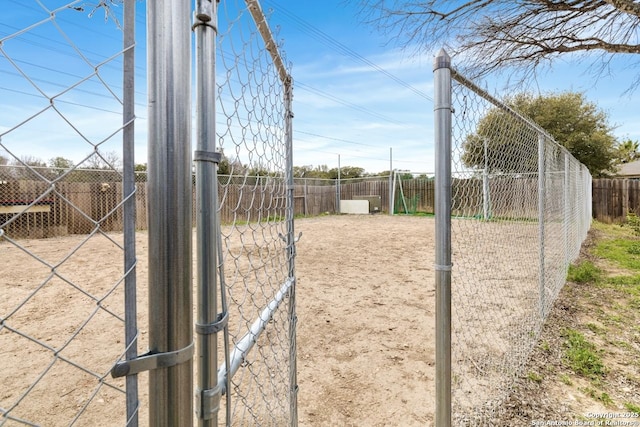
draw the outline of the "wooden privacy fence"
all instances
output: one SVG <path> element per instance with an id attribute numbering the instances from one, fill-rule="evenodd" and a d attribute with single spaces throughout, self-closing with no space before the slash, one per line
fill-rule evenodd
<path id="1" fill-rule="evenodd" d="M 40 238 L 71 234 L 88 234 L 99 227 L 101 231 L 121 231 L 123 227 L 122 200 L 122 183 L 118 173 L 94 175 L 87 171 L 82 175 L 76 174 L 72 181 L 58 181 L 53 184 L 22 177 L 0 181 L 0 226 L 8 236 L 23 238 Z M 222 177 L 219 191 L 222 201 L 219 217 L 223 223 L 257 221 L 262 202 L 263 194 L 282 184 L 282 179 L 265 177 L 241 177 L 230 179 Z M 337 212 L 337 190 L 336 181 L 330 180 L 297 179 L 294 188 L 295 214 L 299 216 L 313 216 Z M 495 200 L 493 210 L 504 215 L 521 216 L 534 208 L 525 198 L 530 195 L 530 188 L 524 180 L 517 184 L 495 181 L 490 187 Z M 401 196 L 410 202 L 415 212 L 434 213 L 434 180 L 420 178 L 400 181 L 396 188 L 396 207 Z M 389 204 L 389 181 L 387 176 L 375 179 L 349 180 L 341 182 L 340 191 L 341 199 L 345 200 L 373 196 L 379 196 L 382 210 L 387 212 Z M 472 211 L 453 210 L 455 215 L 481 215 L 483 207 L 482 182 L 476 179 L 454 180 L 455 205 L 476 207 Z M 136 227 L 142 230 L 147 229 L 147 191 L 145 175 L 139 175 L 136 185 Z M 285 202 L 284 198 L 276 199 L 273 211 L 278 212 Z M 497 196 L 511 191 L 511 197 Z M 81 177 L 86 180 L 92 182 L 81 182 Z"/>
<path id="2" fill-rule="evenodd" d="M 86 182 L 56 182 L 54 192 L 46 182 L 25 179 L 11 180 L 0 180 L 0 226 L 9 236 L 38 238 L 72 234 L 88 234 L 99 224 L 102 231 L 121 231 L 123 218 L 120 206 L 122 199 L 122 183 L 117 180 Z M 488 212 L 492 218 L 535 219 L 537 214 L 537 181 L 533 178 L 493 177 L 485 188 L 479 178 L 457 179 L 452 180 L 453 215 L 479 218 Z M 593 179 L 593 218 L 605 222 L 624 222 L 628 211 L 633 211 L 640 216 L 640 181 L 620 179 Z M 220 186 L 220 194 L 225 196 L 219 216 L 223 223 L 256 220 L 258 205 L 256 201 L 266 186 L 272 185 L 267 177 L 251 186 L 229 183 Z M 295 214 L 299 216 L 311 216 L 337 212 L 337 190 L 335 181 L 297 179 L 294 188 Z M 383 212 L 389 208 L 389 182 L 387 176 L 377 179 L 343 181 L 339 192 L 343 200 L 374 195 L 380 197 Z M 402 196 L 412 204 L 417 212 L 434 213 L 434 179 L 418 178 L 402 181 Z M 147 203 L 146 181 L 136 183 L 137 229 L 147 229 Z M 399 187 L 396 187 L 396 207 L 400 196 Z M 277 203 L 286 203 L 284 199 Z"/>
<path id="3" fill-rule="evenodd" d="M 640 180 L 618 179 L 593 179 L 593 195 L 592 200 L 593 214 L 593 218 L 599 221 L 610 223 L 625 223 L 628 212 L 633 212 L 637 215 L 640 215 Z"/>

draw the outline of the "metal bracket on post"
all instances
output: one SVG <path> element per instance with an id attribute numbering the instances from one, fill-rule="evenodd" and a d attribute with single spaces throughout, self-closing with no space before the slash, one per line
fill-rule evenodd
<path id="1" fill-rule="evenodd" d="M 194 351 L 194 344 L 193 342 L 186 347 L 175 351 L 160 353 L 154 353 L 150 352 L 133 359 L 116 363 L 111 372 L 112 377 L 115 378 L 137 374 L 144 371 L 148 371 L 162 368 L 166 368 L 178 365 L 192 359 Z"/>
<path id="2" fill-rule="evenodd" d="M 221 397 L 225 386 L 224 382 L 212 389 L 198 390 L 196 394 L 196 413 L 199 419 L 206 420 L 212 419 L 219 410 Z M 228 312 L 219 313 L 215 322 L 208 324 L 202 324 L 196 323 L 195 328 L 197 334 L 204 335 L 212 335 L 224 330 L 228 323 Z"/>
<path id="3" fill-rule="evenodd" d="M 206 420 L 212 419 L 219 410 L 220 408 L 220 402 L 224 384 L 218 384 L 215 388 L 206 390 L 199 390 L 196 394 L 196 414 L 199 419 Z"/>
<path id="4" fill-rule="evenodd" d="M 195 328 L 197 334 L 204 335 L 208 335 L 215 334 L 221 331 L 225 328 L 228 323 L 228 312 L 219 313 L 215 322 L 208 324 L 200 324 L 196 323 Z"/>
<path id="5" fill-rule="evenodd" d="M 194 151 L 193 161 L 195 162 L 202 161 L 207 162 L 211 162 L 217 164 L 219 164 L 222 158 L 222 154 L 219 152 L 213 152 L 198 150 Z"/>

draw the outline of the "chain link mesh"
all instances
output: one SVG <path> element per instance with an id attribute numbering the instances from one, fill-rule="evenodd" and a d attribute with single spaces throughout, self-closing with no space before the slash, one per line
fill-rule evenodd
<path id="1" fill-rule="evenodd" d="M 0 345 L 4 361 L 0 367 L 0 424 L 51 425 L 101 425 L 106 419 L 125 424 L 125 381 L 108 376 L 115 362 L 123 359 L 125 318 L 123 300 L 124 266 L 122 144 L 122 49 L 106 52 L 96 47 L 105 39 L 121 38 L 119 2 L 30 2 L 17 5 L 14 12 L 29 22 L 20 28 L 12 26 L 11 15 L 5 14 L 2 24 L 11 31 L 0 33 L 0 71 L 11 77 L 11 85 L 2 83 L 0 90 L 15 95 L 15 106 L 4 97 L 0 133 L 0 250 L 3 261 L 0 265 Z M 285 119 L 285 87 L 245 2 L 228 1 L 219 3 L 217 70 L 217 137 L 227 171 L 220 171 L 219 188 L 224 272 L 232 347 L 242 341 L 257 320 L 268 323 L 249 353 L 242 354 L 241 367 L 231 381 L 231 425 L 263 424 L 278 425 L 292 423 L 290 373 L 292 369 L 294 334 L 290 316 L 290 299 L 285 296 L 267 320 L 260 316 L 289 281 L 293 255 L 288 249 Z M 146 174 L 138 174 L 135 193 L 138 229 L 146 229 Z M 52 56 L 66 60 L 64 71 L 51 65 Z M 60 154 L 62 147 L 75 158 L 71 161 Z"/>
<path id="2" fill-rule="evenodd" d="M 231 379 L 231 425 L 289 425 L 294 415 L 290 410 L 290 374 L 295 356 L 291 351 L 295 336 L 291 336 L 290 299 L 284 297 L 268 318 L 263 318 L 265 307 L 273 306 L 278 294 L 289 279 L 290 255 L 287 250 L 287 192 L 286 89 L 278 69 L 249 9 L 260 5 L 254 2 L 226 1 L 219 4 L 217 59 L 218 112 L 217 127 L 218 148 L 225 156 L 220 172 L 226 175 L 219 177 L 220 217 L 222 221 L 223 265 L 229 308 L 229 329 L 232 348 L 238 346 L 244 337 L 251 336 L 253 322 L 267 322 L 263 333 L 251 339 L 256 341 L 255 346 L 242 357 L 241 367 Z"/>
<path id="3" fill-rule="evenodd" d="M 75 1 L 21 1 L 4 8 L 0 21 L 0 108 L 3 112 L 0 120 L 0 289 L 0 425 L 101 425 L 106 419 L 126 423 L 124 379 L 111 379 L 110 370 L 124 352 L 124 282 L 129 273 L 124 269 L 122 148 L 123 144 L 123 54 L 122 10 L 109 2 L 88 3 Z"/>
<path id="4" fill-rule="evenodd" d="M 452 169 L 452 378 L 454 425 L 491 425 L 516 376 L 520 374 L 538 337 L 544 321 L 565 280 L 569 263 L 576 258 L 590 224 L 590 199 L 591 177 L 586 168 L 541 129 L 458 74 L 453 72 Z"/>

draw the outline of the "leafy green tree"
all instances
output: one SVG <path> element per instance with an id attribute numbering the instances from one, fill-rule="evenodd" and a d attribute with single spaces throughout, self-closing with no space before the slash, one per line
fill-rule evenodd
<path id="1" fill-rule="evenodd" d="M 582 93 L 565 92 L 543 96 L 535 96 L 528 94 L 519 94 L 506 101 L 507 105 L 531 119 L 550 134 L 561 145 L 586 166 L 594 177 L 605 176 L 613 171 L 616 155 L 615 148 L 615 138 L 607 121 L 607 115 L 593 103 L 587 101 Z M 491 172 L 531 172 L 537 169 L 537 145 L 529 142 L 538 138 L 534 131 L 529 129 L 521 122 L 512 118 L 508 112 L 495 108 L 488 111 L 478 124 L 474 134 L 468 135 L 464 143 L 463 163 L 468 166 L 480 169 L 488 168 Z M 523 143 L 522 136 L 528 132 L 527 143 Z"/>
<path id="2" fill-rule="evenodd" d="M 305 165 L 303 166 L 294 166 L 293 169 L 293 173 L 294 177 L 299 178 L 306 178 L 311 176 L 313 169 L 313 167 L 309 165 Z"/>
<path id="3" fill-rule="evenodd" d="M 230 167 L 230 163 L 228 158 L 224 153 L 224 151 L 221 151 L 221 159 L 218 165 L 217 173 L 220 175 L 229 175 L 230 173 L 231 168 Z"/>
<path id="4" fill-rule="evenodd" d="M 640 149 L 638 141 L 632 141 L 631 139 L 627 139 L 617 145 L 617 155 L 619 163 L 628 163 L 640 159 Z"/>
<path id="5" fill-rule="evenodd" d="M 63 157 L 58 156 L 49 160 L 48 165 L 49 167 L 62 170 L 72 169 L 74 165 L 73 161 L 70 160 Z"/>
<path id="6" fill-rule="evenodd" d="M 360 167 L 349 166 L 345 166 L 340 168 L 340 178 L 344 179 L 361 178 L 364 174 L 364 169 Z M 338 179 L 338 168 L 332 168 L 328 174 L 329 179 Z"/>
<path id="7" fill-rule="evenodd" d="M 293 171 L 294 177 L 299 178 L 306 178 L 327 179 L 331 179 L 330 171 L 327 165 L 320 165 L 315 167 L 311 165 L 305 165 L 303 166 L 294 166 Z M 337 168 L 336 170 L 336 177 L 337 175 Z"/>

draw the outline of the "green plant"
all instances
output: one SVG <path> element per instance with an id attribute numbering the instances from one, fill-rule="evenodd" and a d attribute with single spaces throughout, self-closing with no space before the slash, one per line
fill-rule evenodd
<path id="1" fill-rule="evenodd" d="M 590 261 L 584 261 L 578 264 L 573 264 L 569 266 L 569 272 L 568 270 L 567 280 L 572 282 L 579 283 L 589 283 L 596 282 L 600 279 L 601 275 L 601 270 L 597 267 Z"/>
<path id="2" fill-rule="evenodd" d="M 633 212 L 634 211 L 629 211 L 627 214 L 626 225 L 627 225 L 632 228 L 633 231 L 635 235 L 640 236 L 640 217 Z"/>
<path id="3" fill-rule="evenodd" d="M 624 405 L 625 408 L 631 412 L 636 413 L 640 413 L 640 405 L 634 404 L 629 402 L 625 402 Z"/>
<path id="4" fill-rule="evenodd" d="M 627 250 L 628 253 L 634 255 L 640 255 L 640 243 L 634 243 L 628 247 Z"/>
<path id="5" fill-rule="evenodd" d="M 543 379 L 543 377 L 537 373 L 532 371 L 527 374 L 527 379 L 529 379 L 529 380 L 537 383 L 541 383 Z"/>
<path id="6" fill-rule="evenodd" d="M 569 376 L 565 374 L 564 374 L 560 376 L 560 381 L 566 385 L 570 385 L 569 386 L 573 385 L 573 382 Z"/>
<path id="7" fill-rule="evenodd" d="M 601 392 L 591 388 L 587 388 L 583 390 L 589 397 L 590 397 L 601 402 L 606 406 L 610 406 L 614 403 L 610 396 L 605 392 Z"/>
<path id="8" fill-rule="evenodd" d="M 602 361 L 593 344 L 586 340 L 582 333 L 568 328 L 565 332 L 567 350 L 566 351 L 566 361 L 571 369 L 575 372 L 586 377 L 594 379 L 605 374 L 605 369 Z"/>

